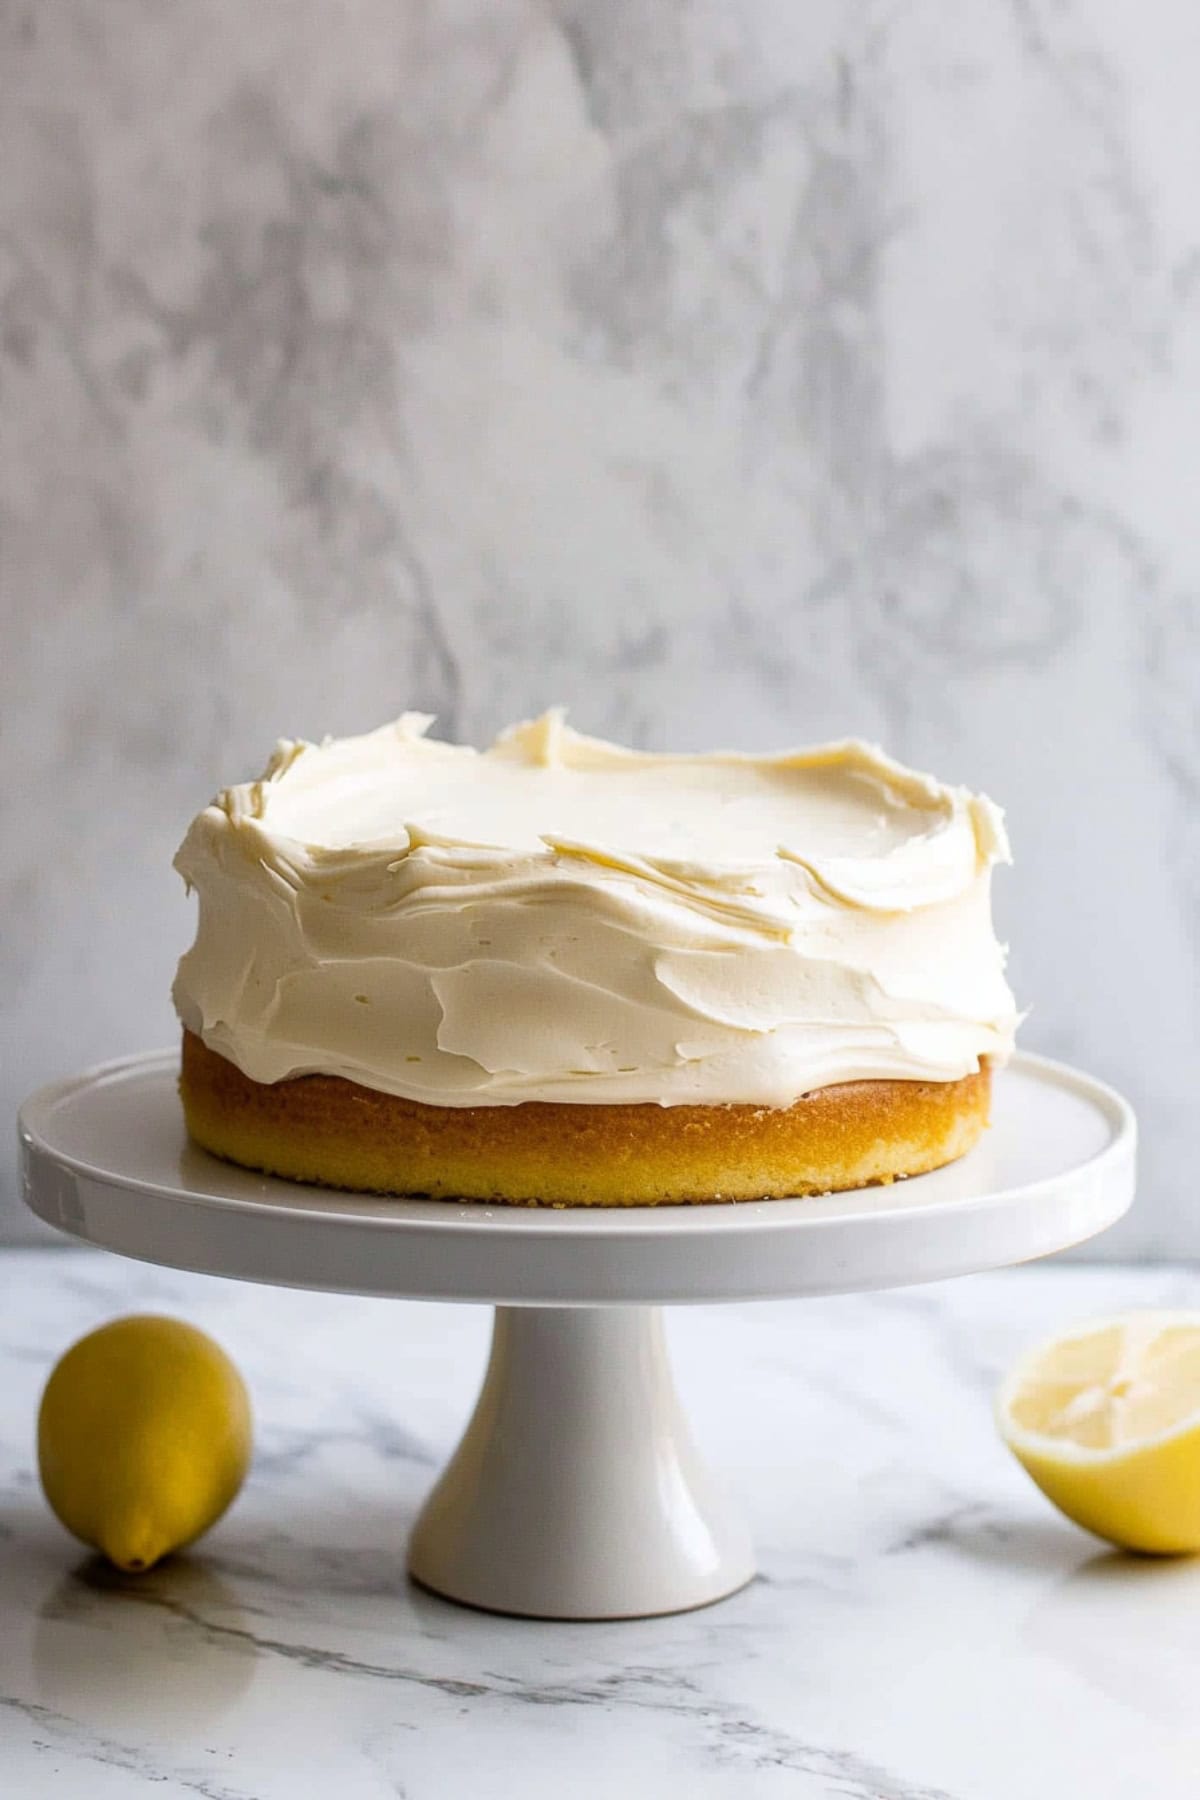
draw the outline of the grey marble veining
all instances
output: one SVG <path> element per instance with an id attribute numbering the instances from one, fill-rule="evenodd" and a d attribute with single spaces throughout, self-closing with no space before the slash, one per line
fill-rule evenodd
<path id="1" fill-rule="evenodd" d="M 1191 1800 L 1200 1766 L 1193 1672 L 1200 1645 L 1198 1568 L 1118 1558 L 1058 1518 L 994 1437 L 989 1402 L 996 1379 L 1027 1341 L 1070 1320 L 1137 1304 L 1197 1305 L 1194 1273 L 1053 1266 L 861 1299 L 680 1311 L 669 1318 L 678 1377 L 702 1443 L 723 1464 L 753 1518 L 762 1573 L 729 1602 L 679 1618 L 590 1626 L 507 1620 L 455 1608 L 406 1585 L 403 1542 L 417 1506 L 468 1411 L 483 1364 L 487 1318 L 481 1309 L 374 1302 L 262 1289 L 139 1267 L 90 1252 L 11 1250 L 0 1254 L 0 1787 L 15 1794 L 273 1800 L 329 1791 L 354 1800 L 560 1795 L 818 1800 L 1133 1800 Z M 51 1362 L 76 1335 L 115 1313 L 141 1308 L 180 1313 L 214 1332 L 237 1359 L 253 1391 L 258 1447 L 251 1478 L 233 1510 L 195 1551 L 137 1579 L 120 1577 L 65 1536 L 42 1504 L 31 1459 L 36 1401 Z"/>
<path id="2" fill-rule="evenodd" d="M 1193 521 L 1200 363 L 1200 238 L 1194 206 L 1200 37 L 1184 0 L 1120 9 L 1038 0 L 794 5 L 793 0 L 355 0 L 259 9 L 66 0 L 0 14 L 6 145 L 0 173 L 0 753 L 0 1108 L 46 1077 L 171 1035 L 165 992 L 190 919 L 168 862 L 184 822 L 218 783 L 259 765 L 276 734 L 354 729 L 416 704 L 476 738 L 508 718 L 563 699 L 583 726 L 655 746 L 768 745 L 857 730 L 1006 802 L 1018 856 L 998 896 L 1031 1045 L 1076 1059 L 1129 1090 L 1144 1121 L 1144 1196 L 1099 1254 L 1200 1250 L 1184 1174 L 1196 1164 L 1200 1046 L 1200 572 Z"/>

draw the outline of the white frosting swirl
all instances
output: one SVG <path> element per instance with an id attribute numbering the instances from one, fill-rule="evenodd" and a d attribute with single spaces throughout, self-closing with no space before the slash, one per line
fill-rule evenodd
<path id="1" fill-rule="evenodd" d="M 173 994 L 182 1022 L 260 1083 L 320 1071 L 424 1102 L 455 1106 L 531 1101 L 788 1104 L 810 1089 L 857 1078 L 958 1078 L 1010 1050 L 1016 1018 L 990 916 L 990 865 L 1009 856 L 1000 813 L 989 801 L 909 770 L 857 740 L 774 756 L 641 754 L 574 733 L 557 712 L 512 728 L 484 753 L 427 738 L 428 718 L 410 714 L 372 734 L 320 744 L 282 741 L 261 780 L 226 790 L 194 820 L 174 864 L 200 898 L 197 941 L 180 963 Z"/>

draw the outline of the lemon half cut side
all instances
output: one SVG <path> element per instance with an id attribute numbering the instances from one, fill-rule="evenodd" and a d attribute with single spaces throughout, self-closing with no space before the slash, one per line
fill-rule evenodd
<path id="1" fill-rule="evenodd" d="M 1082 1325 L 1045 1342 L 1024 1357 L 1004 1381 L 997 1397 L 997 1422 L 1005 1442 L 1048 1498 L 1076 1523 L 1116 1545 L 1151 1554 L 1184 1554 L 1200 1550 L 1200 1312 L 1144 1310 Z"/>

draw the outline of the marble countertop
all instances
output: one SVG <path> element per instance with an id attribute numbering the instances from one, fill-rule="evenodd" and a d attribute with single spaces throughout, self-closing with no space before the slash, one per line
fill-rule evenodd
<path id="1" fill-rule="evenodd" d="M 1200 1789 L 1200 1562 L 1150 1563 L 1114 1555 L 1056 1516 L 1000 1447 L 990 1419 L 996 1377 L 1029 1339 L 1072 1320 L 1135 1304 L 1200 1304 L 1200 1274 L 1048 1265 L 891 1294 L 814 1302 L 678 1310 L 668 1321 L 679 1381 L 700 1441 L 737 1487 L 758 1537 L 761 1577 L 721 1606 L 674 1618 L 606 1625 L 539 1624 L 471 1613 L 409 1587 L 404 1576 L 405 1530 L 474 1399 L 489 1328 L 485 1310 L 287 1293 L 146 1268 L 87 1251 L 0 1251 L 0 1791 L 20 1795 L 288 1800 L 335 1793 L 337 1800 L 508 1800 L 512 1797 L 837 1797 L 841 1800 L 1191 1800 Z M 255 1469 L 238 1504 L 196 1551 L 136 1580 L 112 1576 L 61 1531 L 39 1496 L 31 1447 L 37 1399 L 51 1360 L 82 1331 L 125 1310 L 175 1311 L 216 1333 L 250 1380 L 259 1426 Z"/>

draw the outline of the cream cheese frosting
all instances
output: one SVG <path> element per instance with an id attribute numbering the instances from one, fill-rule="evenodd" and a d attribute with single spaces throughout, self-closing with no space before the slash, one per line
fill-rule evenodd
<path id="1" fill-rule="evenodd" d="M 199 900 L 198 936 L 180 963 L 173 994 L 182 1022 L 257 1082 L 322 1072 L 437 1106 L 510 1105 L 525 1102 L 789 1105 L 808 1090 L 858 1078 L 956 1079 L 1009 1052 L 1017 1019 L 990 913 L 990 869 L 1009 855 L 1000 811 L 988 800 L 909 769 L 856 739 L 771 756 L 643 754 L 576 733 L 556 711 L 509 729 L 484 753 L 429 738 L 430 718 L 412 713 L 370 734 L 320 743 L 281 741 L 260 780 L 226 789 L 194 820 L 174 863 Z"/>

